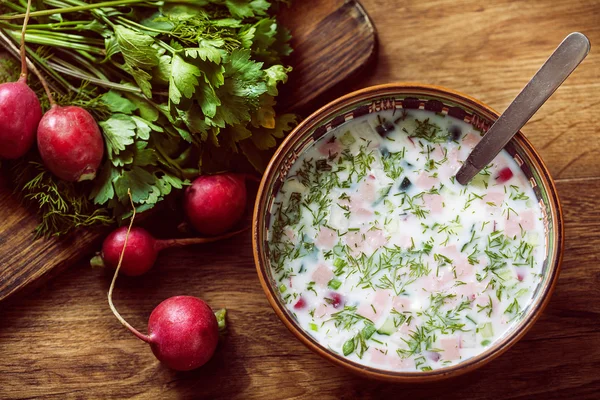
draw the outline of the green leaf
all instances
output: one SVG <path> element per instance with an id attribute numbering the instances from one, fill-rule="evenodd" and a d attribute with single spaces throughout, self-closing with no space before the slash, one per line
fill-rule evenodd
<path id="1" fill-rule="evenodd" d="M 100 101 L 108 107 L 111 112 L 116 113 L 130 114 L 134 111 L 137 110 L 137 106 L 132 102 L 118 93 L 112 90 L 111 90 L 100 96 Z"/>
<path id="2" fill-rule="evenodd" d="M 106 203 L 115 196 L 113 185 L 113 181 L 118 177 L 118 171 L 112 166 L 110 161 L 107 160 L 102 167 L 99 174 L 93 181 L 94 185 L 88 199 L 92 200 L 96 204 L 101 205 Z"/>
<path id="3" fill-rule="evenodd" d="M 202 72 L 194 65 L 187 62 L 179 55 L 174 55 L 172 63 L 171 74 L 169 88 L 169 99 L 175 104 L 180 104 L 182 95 L 187 98 L 191 98 L 195 91 L 196 87 L 199 83 L 197 78 L 201 76 Z"/>
<path id="4" fill-rule="evenodd" d="M 187 48 L 184 52 L 187 57 L 195 58 L 199 58 L 204 61 L 208 60 L 214 63 L 220 64 L 223 57 L 227 54 L 225 50 L 222 49 L 225 43 L 225 41 L 221 39 L 216 39 L 212 40 L 206 39 L 200 39 L 198 48 Z"/>
<path id="5" fill-rule="evenodd" d="M 210 118 L 214 117 L 217 111 L 217 107 L 221 105 L 221 102 L 216 93 L 213 87 L 208 83 L 204 82 L 199 85 L 200 89 L 196 97 L 204 115 Z"/>
<path id="6" fill-rule="evenodd" d="M 141 118 L 142 118 L 148 122 L 154 122 L 158 120 L 159 116 L 159 111 L 149 102 L 145 99 L 139 96 L 129 93 L 124 94 L 131 102 L 135 104 L 138 109 Z"/>
<path id="7" fill-rule="evenodd" d="M 133 164 L 141 167 L 146 166 L 152 165 L 156 165 L 158 161 L 158 158 L 154 149 L 147 149 L 148 143 L 144 141 L 137 141 L 134 147 L 133 160 Z"/>
<path id="8" fill-rule="evenodd" d="M 277 86 L 280 82 L 286 84 L 288 76 L 292 69 L 291 67 L 285 67 L 278 64 L 270 67 L 264 71 L 267 81 L 267 93 L 272 96 L 277 96 L 278 94 Z"/>
<path id="9" fill-rule="evenodd" d="M 274 129 L 260 128 L 254 129 L 251 139 L 256 147 L 261 150 L 266 150 L 275 147 L 277 143 L 275 138 L 282 138 L 284 134 L 292 129 L 296 122 L 296 116 L 293 114 L 284 114 L 277 118 Z"/>
<path id="10" fill-rule="evenodd" d="M 136 124 L 132 118 L 124 114 L 113 114 L 108 120 L 99 122 L 99 126 L 102 128 L 108 152 L 108 158 L 112 159 L 114 155 L 119 154 L 119 152 L 125 150 L 126 146 L 132 144 L 136 135 Z"/>
<path id="11" fill-rule="evenodd" d="M 270 6 L 269 2 L 265 0 L 255 0 L 251 1 L 245 0 L 225 0 L 225 4 L 233 16 L 241 19 L 250 17 L 266 15 L 266 12 Z"/>
<path id="12" fill-rule="evenodd" d="M 157 178 L 147 170 L 138 166 L 134 166 L 130 169 L 121 171 L 118 177 L 114 182 L 114 187 L 116 195 L 121 202 L 125 202 L 128 201 L 128 189 L 131 189 L 132 198 L 135 203 L 146 203 L 156 186 Z"/>
<path id="13" fill-rule="evenodd" d="M 168 85 L 171 74 L 171 67 L 172 57 L 167 55 L 163 55 L 159 57 L 159 62 L 157 66 L 153 68 L 152 72 L 153 78 L 153 82 L 162 85 Z"/>
<path id="14" fill-rule="evenodd" d="M 148 97 L 148 98 L 152 98 L 152 86 L 150 82 L 152 76 L 147 72 L 138 68 L 129 66 L 130 65 L 126 65 L 122 68 L 132 76 L 144 95 Z"/>
<path id="15" fill-rule="evenodd" d="M 149 70 L 158 65 L 159 61 L 157 50 L 154 46 L 154 39 L 150 36 L 139 31 L 135 31 L 120 25 L 116 25 L 114 29 L 115 34 L 118 45 L 127 65 L 133 68 L 138 68 L 144 70 Z"/>

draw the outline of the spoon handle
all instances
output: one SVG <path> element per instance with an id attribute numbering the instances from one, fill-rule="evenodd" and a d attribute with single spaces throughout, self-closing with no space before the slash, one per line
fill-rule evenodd
<path id="1" fill-rule="evenodd" d="M 465 185 L 499 153 L 508 142 L 528 121 L 590 52 L 590 42 L 586 36 L 578 32 L 574 32 L 567 36 L 527 84 L 474 148 L 456 175 L 458 182 Z"/>

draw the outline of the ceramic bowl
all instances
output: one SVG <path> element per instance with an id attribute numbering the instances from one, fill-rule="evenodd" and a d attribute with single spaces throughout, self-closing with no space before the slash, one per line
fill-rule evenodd
<path id="1" fill-rule="evenodd" d="M 271 305 L 280 319 L 299 340 L 313 351 L 333 363 L 351 371 L 367 377 L 392 381 L 430 381 L 459 375 L 475 369 L 501 355 L 519 340 L 531 327 L 538 318 L 549 301 L 558 277 L 563 253 L 563 218 L 557 191 L 547 168 L 539 155 L 521 131 L 504 148 L 515 160 L 531 184 L 542 210 L 545 233 L 546 251 L 542 280 L 535 292 L 532 301 L 525 310 L 521 320 L 511 330 L 480 354 L 455 365 L 430 371 L 418 372 L 396 372 L 365 366 L 349 360 L 322 346 L 300 327 L 282 301 L 273 278 L 268 257 L 268 233 L 271 207 L 276 194 L 286 177 L 291 166 L 303 151 L 330 130 L 349 120 L 366 114 L 388 109 L 422 109 L 443 113 L 466 122 L 485 133 L 500 114 L 479 101 L 456 91 L 437 86 L 412 83 L 398 83 L 371 87 L 348 94 L 326 105 L 305 119 L 285 140 L 273 156 L 263 177 L 258 193 L 253 216 L 253 251 L 260 282 Z"/>

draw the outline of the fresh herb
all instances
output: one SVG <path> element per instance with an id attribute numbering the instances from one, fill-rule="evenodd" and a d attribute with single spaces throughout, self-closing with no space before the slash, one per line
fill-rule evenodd
<path id="1" fill-rule="evenodd" d="M 268 12 L 274 2 L 241 0 L 237 1 L 208 0 L 197 4 L 177 4 L 168 0 L 163 2 L 135 2 L 127 0 L 91 4 L 76 0 L 43 0 L 35 2 L 26 38 L 30 58 L 48 77 L 59 104 L 71 104 L 83 107 L 92 113 L 101 128 L 106 144 L 106 158 L 93 185 L 77 185 L 78 209 L 60 206 L 60 202 L 37 202 L 43 221 L 36 232 L 46 235 L 60 235 L 80 226 L 104 224 L 129 213 L 127 192 L 130 188 L 138 212 L 149 209 L 202 173 L 214 172 L 235 167 L 244 156 L 258 171 L 264 168 L 269 152 L 295 123 L 296 117 L 288 114 L 277 116 L 274 110 L 279 84 L 286 82 L 290 69 L 282 64 L 282 57 L 290 55 L 289 34 Z M 0 6 L 0 31 L 14 40 L 18 40 L 21 27 L 11 21 L 21 18 L 22 6 L 3 2 Z M 41 199 L 46 193 L 46 188 L 60 188 L 65 198 L 73 195 L 54 176 L 46 176 L 44 186 L 22 178 L 17 181 L 18 191 L 24 190 L 30 198 Z"/>

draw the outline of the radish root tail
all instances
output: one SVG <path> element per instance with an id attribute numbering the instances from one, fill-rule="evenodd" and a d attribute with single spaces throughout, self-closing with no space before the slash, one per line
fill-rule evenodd
<path id="1" fill-rule="evenodd" d="M 123 260 L 126 247 L 129 236 L 136 214 L 136 210 L 133 202 L 131 192 L 128 188 L 128 194 L 132 207 L 132 214 L 131 218 L 126 234 L 122 251 L 121 250 L 119 261 L 114 274 L 108 293 L 108 301 L 110 308 L 115 316 L 121 323 L 124 326 L 137 337 L 147 343 L 151 343 L 151 338 L 147 335 L 141 333 L 130 325 L 119 313 L 115 307 L 112 300 L 112 295 L 116 280 Z"/>

